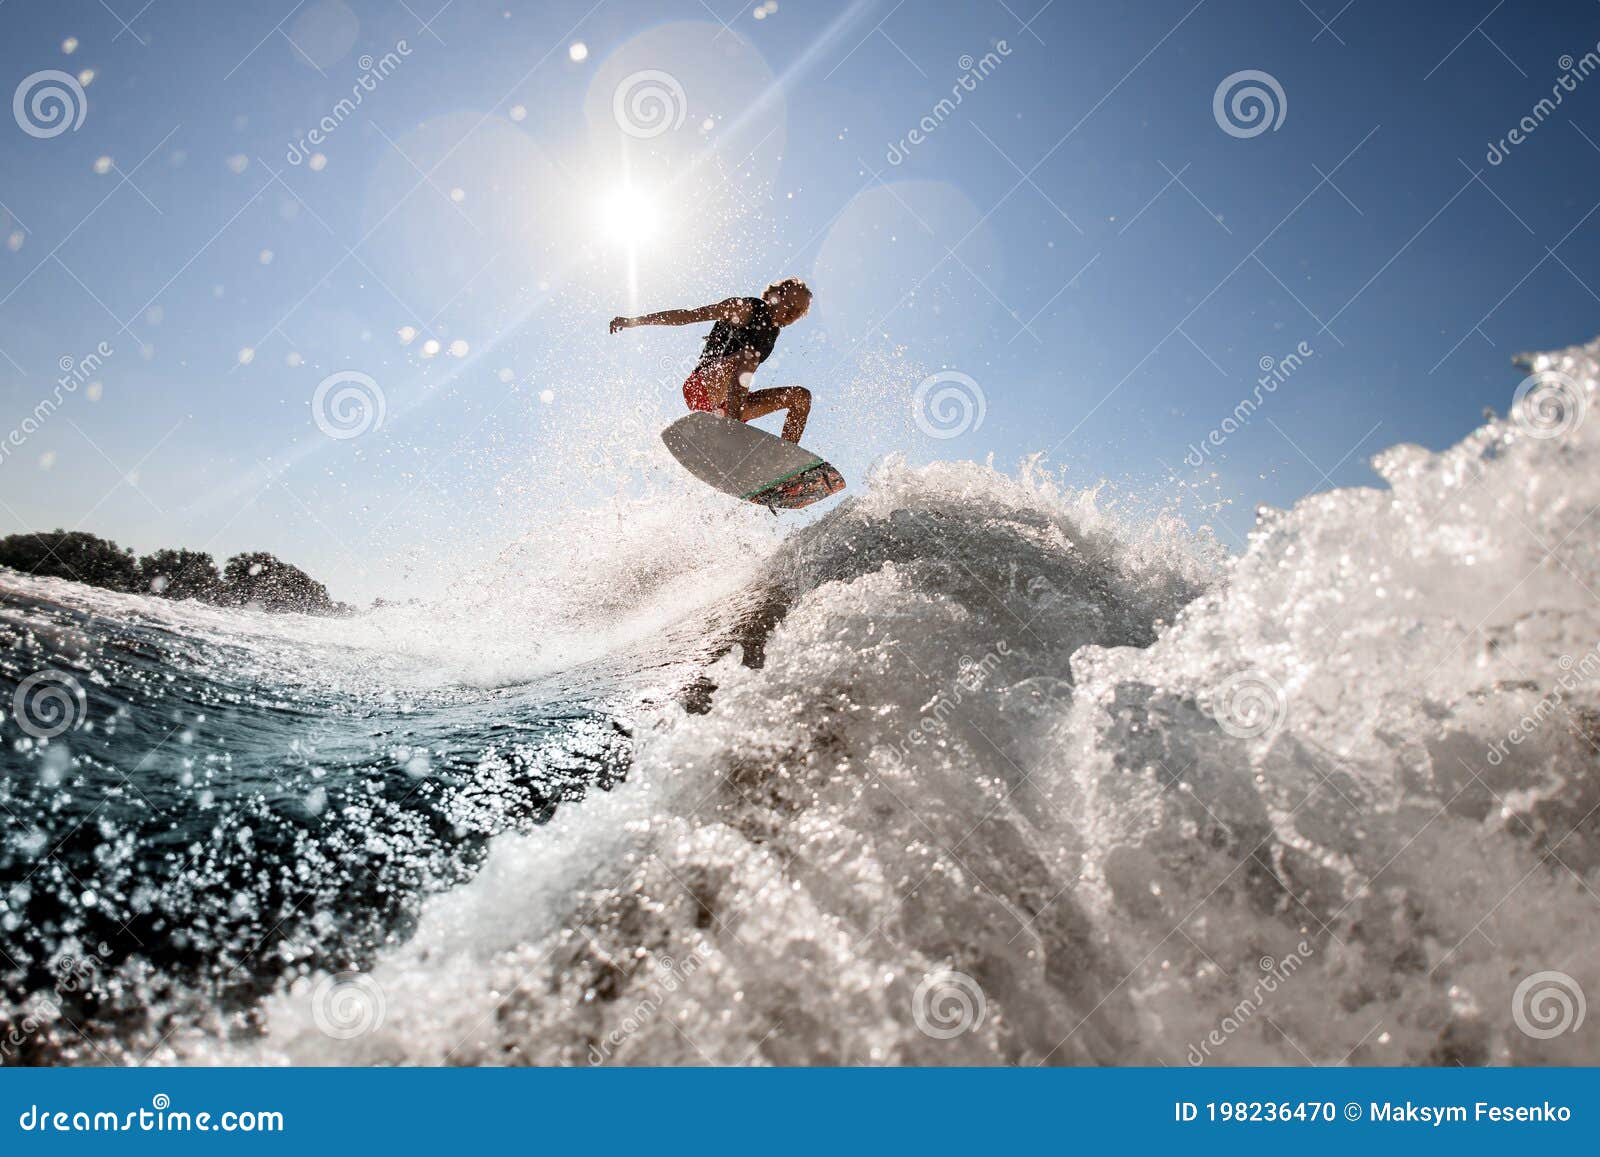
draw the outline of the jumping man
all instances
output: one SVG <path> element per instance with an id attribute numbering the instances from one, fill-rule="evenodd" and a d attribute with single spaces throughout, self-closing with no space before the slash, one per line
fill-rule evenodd
<path id="1" fill-rule="evenodd" d="M 808 389 L 796 386 L 749 390 L 755 369 L 771 355 L 780 330 L 806 315 L 813 297 L 806 284 L 794 277 L 769 285 L 760 297 L 736 297 L 694 309 L 666 310 L 634 318 L 618 317 L 610 322 L 610 333 L 641 325 L 688 325 L 714 321 L 697 365 L 682 387 L 688 408 L 718 414 L 740 421 L 749 421 L 780 410 L 787 410 L 781 437 L 792 443 L 799 443 L 809 415 L 811 396 Z"/>

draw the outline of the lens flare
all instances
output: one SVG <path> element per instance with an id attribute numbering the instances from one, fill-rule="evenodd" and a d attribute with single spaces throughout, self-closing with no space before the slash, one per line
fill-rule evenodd
<path id="1" fill-rule="evenodd" d="M 658 235 L 660 223 L 659 209 L 653 199 L 635 187 L 623 185 L 598 202 L 598 224 L 604 235 L 613 243 L 634 249 L 649 243 Z"/>

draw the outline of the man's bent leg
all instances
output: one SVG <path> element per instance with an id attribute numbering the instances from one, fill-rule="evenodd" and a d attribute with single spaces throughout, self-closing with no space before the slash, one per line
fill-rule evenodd
<path id="1" fill-rule="evenodd" d="M 745 421 L 751 416 L 748 411 L 749 385 L 759 362 L 757 355 L 752 350 L 721 359 L 720 365 L 726 375 L 726 395 L 723 405 L 725 415 L 736 420 Z"/>
<path id="2" fill-rule="evenodd" d="M 741 413 L 741 420 L 748 421 L 781 410 L 788 410 L 781 435 L 787 441 L 798 444 L 807 423 L 811 402 L 810 391 L 802 387 L 792 386 L 765 389 L 752 392 L 745 397 Z"/>

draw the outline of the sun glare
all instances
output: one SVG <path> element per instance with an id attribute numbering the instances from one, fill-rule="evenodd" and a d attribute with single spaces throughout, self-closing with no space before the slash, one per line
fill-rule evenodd
<path id="1" fill-rule="evenodd" d="M 603 233 L 614 243 L 634 249 L 648 243 L 656 236 L 660 222 L 659 212 L 651 198 L 632 186 L 622 186 L 600 201 L 598 208 L 598 223 Z"/>

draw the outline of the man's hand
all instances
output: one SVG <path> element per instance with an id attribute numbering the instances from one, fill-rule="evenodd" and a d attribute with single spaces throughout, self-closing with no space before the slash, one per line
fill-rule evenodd
<path id="1" fill-rule="evenodd" d="M 625 317 L 619 316 L 612 319 L 609 326 L 609 332 L 613 334 L 617 333 L 624 329 L 629 328 L 634 324 L 633 319 Z"/>

